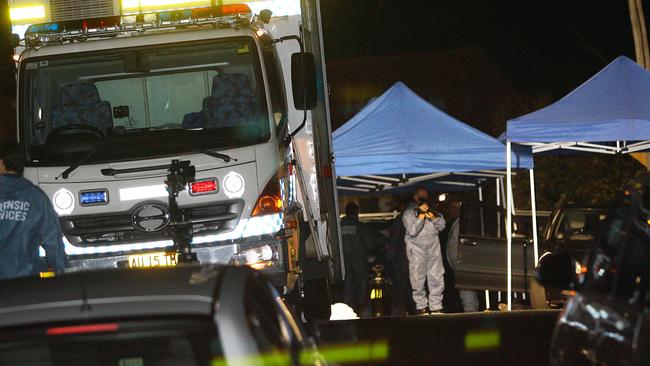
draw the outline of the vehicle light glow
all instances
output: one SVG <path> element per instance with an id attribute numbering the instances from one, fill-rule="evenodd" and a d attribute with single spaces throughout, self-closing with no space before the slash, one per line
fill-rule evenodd
<path id="1" fill-rule="evenodd" d="M 120 198 L 121 201 L 140 200 L 144 199 L 153 198 L 168 197 L 166 186 L 161 184 L 162 185 L 157 185 L 145 186 L 137 187 L 125 188 L 119 190 Z"/>
<path id="2" fill-rule="evenodd" d="M 96 324 L 82 325 L 68 326 L 49 328 L 46 330 L 46 334 L 52 336 L 62 335 L 81 334 L 91 333 L 112 332 L 119 330 L 119 325 L 116 323 L 105 323 L 103 324 Z"/>
<path id="3" fill-rule="evenodd" d="M 190 183 L 190 195 L 196 195 L 214 193 L 218 192 L 218 183 L 216 179 L 211 179 L 207 180 L 202 180 Z"/>
<path id="4" fill-rule="evenodd" d="M 56 212 L 60 215 L 66 215 L 71 213 L 74 209 L 75 199 L 73 194 L 69 190 L 62 188 L 55 193 L 54 192 L 53 199 L 54 207 Z"/>
<path id="5" fill-rule="evenodd" d="M 210 0 L 195 0 L 191 1 L 185 0 L 121 0 L 122 13 L 125 14 L 138 13 L 148 11 L 170 10 L 179 9 L 186 9 L 196 7 L 208 7 L 212 4 Z"/>
<path id="6" fill-rule="evenodd" d="M 223 5 L 218 8 L 219 12 L 219 15 L 227 15 L 246 14 L 250 14 L 251 10 L 249 6 L 245 4 L 230 4 L 228 5 Z"/>
<path id="7" fill-rule="evenodd" d="M 239 265 L 245 265 L 257 270 L 272 267 L 277 261 L 278 252 L 276 246 L 267 245 L 250 248 L 241 251 L 233 255 L 230 261 L 230 264 Z"/>
<path id="8" fill-rule="evenodd" d="M 108 203 L 108 192 L 105 190 L 98 190 L 94 191 L 90 191 L 82 192 L 79 195 L 79 201 L 80 205 L 99 205 Z"/>
<path id="9" fill-rule="evenodd" d="M 224 177 L 223 182 L 224 191 L 229 198 L 239 198 L 244 194 L 245 190 L 245 182 L 243 176 L 237 172 L 231 171 Z"/>
<path id="10" fill-rule="evenodd" d="M 269 9 L 273 12 L 273 16 L 284 16 L 299 15 L 301 14 L 300 1 L 298 0 L 251 0 L 247 1 L 242 1 L 250 7 L 255 14 L 259 14 L 261 10 L 265 9 Z"/>
<path id="11" fill-rule="evenodd" d="M 46 17 L 45 11 L 45 7 L 42 5 L 38 5 L 34 6 L 30 6 L 10 8 L 10 18 L 12 22 L 26 20 L 38 19 L 42 19 Z"/>

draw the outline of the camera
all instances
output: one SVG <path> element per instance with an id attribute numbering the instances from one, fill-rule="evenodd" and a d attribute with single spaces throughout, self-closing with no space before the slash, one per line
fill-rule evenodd
<path id="1" fill-rule="evenodd" d="M 440 216 L 440 214 L 435 210 L 431 208 L 435 205 L 433 203 L 423 199 L 418 199 L 416 202 L 418 206 L 414 210 L 416 216 L 423 214 L 431 213 L 432 214 L 436 217 Z M 424 203 L 427 203 L 429 207 L 427 211 L 423 211 L 418 207 Z"/>

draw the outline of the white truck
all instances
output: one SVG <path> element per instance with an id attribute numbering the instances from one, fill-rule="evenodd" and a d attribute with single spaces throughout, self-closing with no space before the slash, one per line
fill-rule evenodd
<path id="1" fill-rule="evenodd" d="M 318 0 L 250 1 L 235 3 L 225 0 L 46 0 L 40 5 L 9 0 L 13 27 L 25 33 L 16 39 L 18 132 L 27 161 L 25 176 L 47 193 L 59 215 L 70 265 L 77 269 L 104 267 L 150 267 L 177 264 L 165 181 L 171 160 L 187 161 L 196 168 L 196 180 L 177 196 L 184 223 L 191 228 L 191 247 L 200 262 L 245 264 L 265 272 L 287 296 L 302 300 L 307 319 L 328 316 L 330 283 L 342 279 L 343 273 L 327 94 Z M 275 15 L 265 7 L 277 7 L 286 14 Z"/>

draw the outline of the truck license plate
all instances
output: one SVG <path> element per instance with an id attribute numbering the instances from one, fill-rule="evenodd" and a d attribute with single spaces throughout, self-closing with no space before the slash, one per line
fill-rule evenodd
<path id="1" fill-rule="evenodd" d="M 155 252 L 151 253 L 147 253 L 134 255 L 128 255 L 128 268 L 141 268 L 162 267 L 166 267 L 175 266 L 177 263 L 177 254 L 172 252 Z"/>

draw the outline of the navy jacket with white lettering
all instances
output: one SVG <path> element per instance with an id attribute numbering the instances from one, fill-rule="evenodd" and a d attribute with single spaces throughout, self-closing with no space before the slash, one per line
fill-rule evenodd
<path id="1" fill-rule="evenodd" d="M 24 178 L 10 174 L 0 175 L 0 279 L 34 275 L 47 270 L 48 266 L 58 272 L 64 270 L 66 263 L 65 251 L 58 217 L 54 210 L 51 202 L 42 190 Z M 39 256 L 39 246 L 45 250 L 47 262 Z"/>

